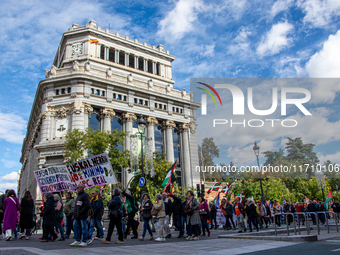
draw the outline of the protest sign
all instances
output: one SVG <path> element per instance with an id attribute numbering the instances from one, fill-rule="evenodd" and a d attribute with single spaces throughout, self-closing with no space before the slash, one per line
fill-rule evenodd
<path id="1" fill-rule="evenodd" d="M 118 184 L 112 168 L 108 155 L 105 153 L 102 154 L 98 155 L 66 165 L 54 166 L 35 171 L 34 172 L 37 181 L 42 193 L 51 192 L 57 192 L 67 190 L 72 191 L 76 191 L 76 187 L 79 183 L 84 184 L 84 189 L 90 188 L 96 186 L 107 184 Z"/>
<path id="2" fill-rule="evenodd" d="M 222 211 L 222 209 L 217 209 L 216 220 L 216 222 L 218 226 L 220 225 L 224 225 L 226 224 L 226 220 L 225 216 Z"/>
<path id="3" fill-rule="evenodd" d="M 70 175 L 70 180 L 77 185 L 80 183 L 84 184 L 85 189 L 100 185 L 109 184 L 118 184 L 112 168 L 108 155 L 105 153 L 98 155 L 82 160 L 66 165 L 68 171 Z"/>
<path id="4" fill-rule="evenodd" d="M 76 184 L 72 182 L 71 183 L 69 172 L 66 167 L 65 165 L 61 165 L 57 166 L 53 166 L 42 169 L 33 172 L 37 181 L 42 193 L 53 192 L 57 192 L 61 191 L 66 190 L 76 191 Z"/>

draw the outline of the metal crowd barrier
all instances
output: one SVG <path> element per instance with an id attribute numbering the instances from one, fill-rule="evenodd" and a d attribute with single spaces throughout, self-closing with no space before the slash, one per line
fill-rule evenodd
<path id="1" fill-rule="evenodd" d="M 329 211 L 323 211 L 319 212 L 308 212 L 288 213 L 280 213 L 274 214 L 274 222 L 275 236 L 277 236 L 276 216 L 280 216 L 280 222 L 282 215 L 285 219 L 287 228 L 287 235 L 289 236 L 288 214 L 289 215 L 293 216 L 294 230 L 295 235 L 297 235 L 295 218 L 295 214 L 297 216 L 298 226 L 298 230 L 299 234 L 301 234 L 300 223 L 300 219 L 299 215 L 303 215 L 304 219 L 306 223 L 306 227 L 307 235 L 311 234 L 310 233 L 310 224 L 309 215 L 311 216 L 312 222 L 313 220 L 313 216 L 315 217 L 315 221 L 316 221 L 318 236 L 320 233 L 320 219 L 319 215 L 323 214 L 325 217 L 325 225 L 326 223 L 328 233 L 330 233 L 329 224 L 327 214 L 332 213 L 333 213 L 336 227 L 336 231 L 339 232 L 338 224 L 337 219 L 337 214 Z"/>

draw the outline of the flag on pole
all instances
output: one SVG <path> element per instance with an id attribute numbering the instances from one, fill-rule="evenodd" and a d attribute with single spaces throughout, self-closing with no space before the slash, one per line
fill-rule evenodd
<path id="1" fill-rule="evenodd" d="M 167 174 L 162 184 L 162 188 L 163 186 L 164 188 L 163 192 L 165 192 L 165 191 L 170 185 L 171 184 L 175 181 L 174 170 L 177 163 L 177 159 L 174 164 L 171 167 L 171 168 Z"/>
<path id="2" fill-rule="evenodd" d="M 239 193 L 236 197 L 240 199 L 240 202 L 244 201 L 243 200 L 244 197 L 245 199 L 245 191 L 243 191 Z"/>
<path id="3" fill-rule="evenodd" d="M 332 198 L 333 198 L 331 190 L 329 190 L 329 192 L 325 201 L 324 205 L 326 209 L 327 211 L 329 207 L 328 206 L 329 203 Z"/>
<path id="4" fill-rule="evenodd" d="M 100 188 L 99 193 L 99 199 L 101 197 L 104 190 L 106 186 L 106 184 L 105 184 Z"/>
<path id="5" fill-rule="evenodd" d="M 222 189 L 222 194 L 223 192 L 226 196 L 230 188 L 231 184 L 232 183 L 228 184 Z"/>
<path id="6" fill-rule="evenodd" d="M 96 39 L 90 39 L 90 44 L 98 43 L 100 42 Z"/>
<path id="7" fill-rule="evenodd" d="M 207 192 L 209 194 L 213 191 L 218 191 L 221 185 L 221 182 L 217 182 L 219 183 L 215 183 Z"/>
<path id="8" fill-rule="evenodd" d="M 217 208 L 219 209 L 220 208 L 219 197 L 220 193 L 219 192 L 217 196 L 214 200 L 214 202 Z"/>
<path id="9" fill-rule="evenodd" d="M 203 157 L 202 148 L 200 148 L 200 153 L 201 161 L 203 162 L 204 161 Z"/>

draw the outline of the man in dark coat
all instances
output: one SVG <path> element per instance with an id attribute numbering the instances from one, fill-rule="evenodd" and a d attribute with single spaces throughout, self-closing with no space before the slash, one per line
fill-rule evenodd
<path id="1" fill-rule="evenodd" d="M 74 210 L 74 233 L 75 241 L 69 245 L 74 246 L 79 246 L 83 247 L 87 246 L 88 231 L 87 230 L 87 221 L 89 210 L 91 206 L 90 203 L 90 199 L 89 195 L 85 192 L 84 191 L 84 185 L 82 184 L 78 184 L 77 187 L 77 193 L 76 204 Z M 83 241 L 81 243 L 81 236 Z"/>
<path id="2" fill-rule="evenodd" d="M 43 234 L 43 239 L 41 239 L 41 242 L 48 242 L 49 240 L 48 235 L 50 234 L 52 237 L 51 241 L 54 241 L 59 237 L 55 234 L 54 229 L 55 225 L 56 227 L 56 216 L 54 202 L 54 198 L 52 194 L 50 193 L 46 193 L 44 194 L 44 198 L 45 206 L 44 204 L 43 223 L 43 229 L 44 227 Z"/>
<path id="3" fill-rule="evenodd" d="M 93 243 L 91 242 L 95 239 L 92 236 L 94 230 L 95 224 L 96 224 L 99 231 L 99 239 L 103 239 L 104 235 L 103 227 L 101 222 L 103 209 L 104 209 L 102 200 L 99 197 L 98 191 L 93 191 L 92 194 L 91 202 L 90 217 L 89 215 L 90 223 L 90 227 L 89 231 L 88 244 Z"/>
<path id="4" fill-rule="evenodd" d="M 257 215 L 256 208 L 252 200 L 248 200 L 248 203 L 246 209 L 246 213 L 248 217 L 248 223 L 250 231 L 251 233 L 252 231 L 252 223 L 256 228 L 258 232 L 259 230 L 259 228 L 257 224 L 256 219 Z"/>
<path id="5" fill-rule="evenodd" d="M 181 219 L 183 214 L 183 203 L 176 193 L 172 193 L 174 194 L 170 195 L 174 200 L 172 204 L 173 220 L 175 226 L 176 226 L 180 233 L 178 237 L 178 238 L 182 238 L 184 234 L 184 232 Z"/>
<path id="6" fill-rule="evenodd" d="M 1 194 L 0 197 L 0 238 L 2 238 L 2 223 L 4 215 L 3 206 L 4 201 L 6 197 L 7 191 L 8 191 L 7 189 L 5 194 Z"/>
<path id="7" fill-rule="evenodd" d="M 210 215 L 211 225 L 211 229 L 213 229 L 213 228 L 217 229 L 218 225 L 217 227 L 216 219 L 217 213 L 217 208 L 215 204 L 211 201 L 209 202 L 210 208 Z M 215 223 L 215 228 L 214 226 Z"/>
<path id="8" fill-rule="evenodd" d="M 317 211 L 316 204 L 316 200 L 314 200 L 313 203 L 308 204 L 307 208 L 308 212 L 315 212 Z M 316 225 L 316 219 L 315 214 L 311 214 L 312 222 L 313 220 L 313 225 Z"/>

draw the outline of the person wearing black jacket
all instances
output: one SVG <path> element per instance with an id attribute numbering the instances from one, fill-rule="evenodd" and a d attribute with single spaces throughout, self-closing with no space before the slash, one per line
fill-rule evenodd
<path id="1" fill-rule="evenodd" d="M 216 219 L 217 213 L 217 208 L 215 204 L 211 201 L 209 202 L 210 208 L 210 215 L 211 225 L 211 229 L 213 229 L 213 228 L 216 229 L 217 229 L 218 225 L 217 227 Z M 215 224 L 215 228 L 214 228 L 214 224 Z"/>
<path id="2" fill-rule="evenodd" d="M 257 214 L 255 205 L 254 205 L 253 201 L 249 200 L 248 199 L 248 203 L 246 209 L 246 213 L 248 217 L 248 223 L 250 231 L 251 233 L 252 231 L 252 223 L 256 228 L 258 232 L 259 230 L 259 228 L 257 224 L 256 219 Z"/>
<path id="3" fill-rule="evenodd" d="M 137 226 L 136 226 L 134 218 L 137 211 L 135 204 L 135 200 L 130 191 L 128 190 L 125 191 L 121 193 L 126 197 L 126 200 L 125 205 L 127 210 L 128 216 L 128 221 L 126 229 L 126 231 L 124 234 L 124 238 L 126 239 L 129 232 L 131 226 L 133 233 L 133 237 L 132 235 L 131 239 L 137 239 L 138 237 Z"/>
<path id="4" fill-rule="evenodd" d="M 163 225 L 164 233 L 165 238 L 171 238 L 171 233 L 169 225 L 170 223 L 170 219 L 172 212 L 172 203 L 170 199 L 168 198 L 167 197 L 168 194 L 166 193 L 162 193 L 162 199 L 165 206 L 165 209 L 166 217 L 165 217 Z"/>
<path id="5" fill-rule="evenodd" d="M 54 202 L 54 198 L 52 194 L 50 193 L 45 193 L 44 195 L 44 199 L 45 205 L 44 203 L 43 223 L 43 229 L 44 227 L 43 234 L 43 239 L 41 239 L 41 242 L 48 242 L 49 240 L 48 236 L 51 235 L 52 237 L 51 241 L 55 241 L 58 237 L 54 231 L 54 227 L 55 227 L 57 223 L 56 220 L 56 216 Z"/>
<path id="6" fill-rule="evenodd" d="M 147 240 L 152 240 L 154 239 L 151 228 L 150 229 L 149 221 L 151 220 L 152 216 L 151 211 L 153 207 L 153 203 L 151 202 L 149 194 L 145 193 L 144 192 L 143 199 L 141 206 L 141 212 L 143 219 L 144 222 L 143 229 L 142 237 L 139 238 L 139 240 L 143 241 L 147 230 L 149 232 L 150 238 Z"/>
<path id="7" fill-rule="evenodd" d="M 104 234 L 103 227 L 101 222 L 102 220 L 103 209 L 104 209 L 103 203 L 99 195 L 98 191 L 94 190 L 92 193 L 92 197 L 90 201 L 91 203 L 90 216 L 89 214 L 90 226 L 89 231 L 88 244 L 93 243 L 91 242 L 95 239 L 92 237 L 94 230 L 95 225 L 96 227 L 99 232 L 99 238 L 103 240 Z"/>
<path id="8" fill-rule="evenodd" d="M 307 208 L 308 212 L 316 212 L 317 210 L 316 206 L 316 202 L 314 199 L 313 203 L 308 204 Z M 316 219 L 315 214 L 311 214 L 312 222 L 313 220 L 313 225 L 316 225 Z"/>
<path id="9" fill-rule="evenodd" d="M 169 196 L 174 199 L 172 205 L 173 221 L 175 226 L 176 226 L 180 233 L 178 237 L 178 238 L 182 238 L 184 234 L 184 232 L 182 224 L 182 218 L 181 220 L 183 213 L 183 203 L 176 193 L 173 193 L 173 194 Z"/>
<path id="10" fill-rule="evenodd" d="M 333 211 L 336 218 L 337 222 L 339 222 L 340 210 L 340 206 L 337 200 L 335 198 L 333 205 L 332 203 L 331 208 L 333 208 Z"/>
<path id="11" fill-rule="evenodd" d="M 296 209 L 292 202 L 290 202 L 287 206 L 286 204 L 285 212 L 288 213 L 295 213 L 296 211 Z M 289 214 L 288 217 L 288 224 L 289 226 L 292 221 L 293 223 L 294 218 L 292 217 L 294 216 Z"/>
<path id="12" fill-rule="evenodd" d="M 83 247 L 87 246 L 88 233 L 87 226 L 87 220 L 90 207 L 91 208 L 89 195 L 84 191 L 84 185 L 82 184 L 78 184 L 77 187 L 77 193 L 76 204 L 74 210 L 74 233 L 75 241 L 69 245 L 74 246 L 79 246 Z M 81 236 L 83 241 L 81 243 Z"/>
<path id="13" fill-rule="evenodd" d="M 118 240 L 114 243 L 119 244 L 125 243 L 123 241 L 122 220 L 123 216 L 122 205 L 122 200 L 120 196 L 121 192 L 119 188 L 115 188 L 112 195 L 113 195 L 112 199 L 109 203 L 108 205 L 109 211 L 109 217 L 110 221 L 109 223 L 109 227 L 106 239 L 102 239 L 102 242 L 108 244 L 111 242 L 111 237 L 115 226 L 117 227 L 118 235 Z"/>
<path id="14" fill-rule="evenodd" d="M 225 218 L 226 216 L 226 222 L 227 228 L 230 228 L 231 230 L 230 220 L 233 226 L 233 230 L 236 230 L 236 228 L 235 224 L 233 220 L 233 207 L 229 202 L 229 200 L 226 200 L 226 204 L 225 208 L 226 212 Z"/>

